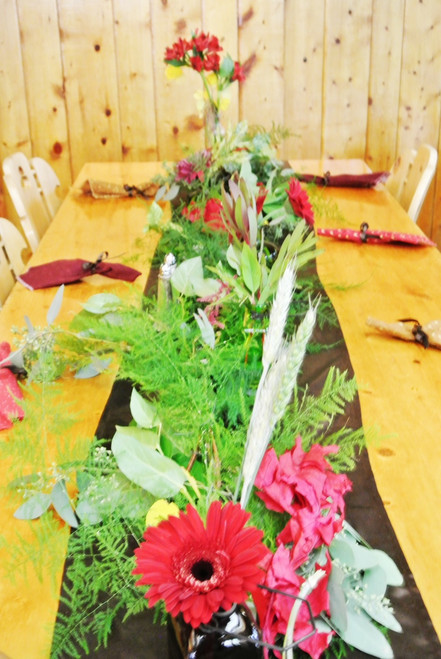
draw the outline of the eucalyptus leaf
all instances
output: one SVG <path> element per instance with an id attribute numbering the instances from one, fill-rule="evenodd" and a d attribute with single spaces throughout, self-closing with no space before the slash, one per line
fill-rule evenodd
<path id="1" fill-rule="evenodd" d="M 183 295 L 188 296 L 208 297 L 217 293 L 221 284 L 217 280 L 209 278 L 204 278 L 202 260 L 200 255 L 184 261 L 177 266 L 171 278 L 171 282 L 175 289 Z"/>
<path id="2" fill-rule="evenodd" d="M 203 279 L 203 271 L 202 260 L 200 256 L 198 256 L 184 261 L 177 266 L 172 276 L 171 281 L 173 285 L 179 293 L 189 296 L 194 294 L 193 280 L 197 279 L 199 280 Z"/>
<path id="3" fill-rule="evenodd" d="M 166 201 L 170 201 L 176 198 L 180 190 L 180 186 L 178 184 L 174 183 L 170 186 L 170 187 L 168 191 L 164 194 L 163 200 Z"/>
<path id="4" fill-rule="evenodd" d="M 388 585 L 393 586 L 399 586 L 403 585 L 404 581 L 403 577 L 395 563 L 391 557 L 382 550 L 372 549 L 372 553 L 375 558 L 377 564 L 382 567 L 386 575 Z"/>
<path id="5" fill-rule="evenodd" d="M 354 555 L 352 549 L 353 545 L 346 541 L 343 535 L 341 534 L 335 536 L 330 545 L 329 549 L 332 559 L 338 559 L 341 564 L 350 566 L 352 567 L 354 565 L 355 561 Z"/>
<path id="6" fill-rule="evenodd" d="M 49 507 L 51 503 L 51 494 L 49 494 L 38 492 L 21 505 L 14 513 L 14 517 L 18 519 L 35 519 L 41 516 Z"/>
<path id="7" fill-rule="evenodd" d="M 345 642 L 360 650 L 380 659 L 393 659 L 393 652 L 391 647 L 384 635 L 370 620 L 368 616 L 362 611 L 358 612 L 348 609 L 348 625 L 346 629 L 339 634 Z"/>
<path id="8" fill-rule="evenodd" d="M 135 426 L 121 426 L 117 425 L 115 435 L 118 435 L 122 438 L 132 437 L 141 443 L 154 449 L 158 449 L 160 445 L 160 439 L 159 432 L 144 428 Z"/>
<path id="9" fill-rule="evenodd" d="M 123 437 L 115 435 L 112 441 L 112 449 L 119 467 L 123 474 L 129 479 L 158 498 L 168 498 L 176 495 L 182 487 L 186 479 L 184 470 L 172 460 L 164 456 L 147 446 L 130 437 Z"/>
<path id="10" fill-rule="evenodd" d="M 381 601 L 370 597 L 362 602 L 362 607 L 371 618 L 381 625 L 386 627 L 391 630 L 399 633 L 403 631 L 400 624 L 393 614 L 391 609 L 381 604 Z"/>
<path id="11" fill-rule="evenodd" d="M 332 622 L 338 630 L 345 630 L 347 627 L 347 614 L 346 597 L 342 585 L 345 575 L 343 571 L 337 565 L 333 564 L 329 579 L 327 588 L 330 599 L 330 608 L 331 620 Z"/>
<path id="12" fill-rule="evenodd" d="M 163 216 L 163 210 L 159 204 L 153 201 L 150 206 L 147 216 L 147 220 L 149 227 L 153 227 L 158 225 Z"/>
<path id="13" fill-rule="evenodd" d="M 77 379 L 88 379 L 96 376 L 103 372 L 107 368 L 111 362 L 111 359 L 101 360 L 96 358 L 91 362 L 83 367 L 76 372 L 74 377 Z"/>
<path id="14" fill-rule="evenodd" d="M 381 566 L 377 565 L 364 571 L 362 581 L 365 592 L 368 596 L 376 596 L 381 598 L 385 595 L 387 587 L 387 580 L 386 573 Z"/>
<path id="15" fill-rule="evenodd" d="M 117 295 L 109 293 L 100 293 L 90 297 L 83 305 L 83 308 L 89 312 L 98 315 L 105 314 L 118 309 L 121 304 L 121 299 Z"/>
<path id="16" fill-rule="evenodd" d="M 53 488 L 51 496 L 51 502 L 59 516 L 70 526 L 75 528 L 79 525 L 73 509 L 64 481 L 58 481 Z"/>
<path id="17" fill-rule="evenodd" d="M 153 404 L 146 400 L 133 388 L 132 390 L 130 404 L 130 410 L 133 418 L 138 425 L 142 428 L 148 429 L 159 425 L 160 421 L 155 407 Z"/>
<path id="18" fill-rule="evenodd" d="M 35 333 L 35 329 L 30 319 L 26 314 L 24 317 L 24 318 L 27 328 L 29 335 L 31 336 Z"/>
<path id="19" fill-rule="evenodd" d="M 58 288 L 56 293 L 48 310 L 46 317 L 48 325 L 52 325 L 52 324 L 56 319 L 59 314 L 62 304 L 64 292 L 64 284 Z"/>

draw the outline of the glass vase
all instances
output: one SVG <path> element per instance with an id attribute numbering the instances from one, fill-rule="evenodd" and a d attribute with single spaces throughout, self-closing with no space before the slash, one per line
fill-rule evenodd
<path id="1" fill-rule="evenodd" d="M 217 137 L 222 137 L 225 133 L 224 129 L 221 123 L 219 110 L 215 106 L 210 103 L 205 103 L 204 115 L 205 137 L 206 148 L 209 148 L 213 145 Z"/>
<path id="2" fill-rule="evenodd" d="M 228 612 L 221 610 L 215 613 L 207 625 L 201 625 L 195 629 L 185 623 L 181 617 L 171 620 L 175 637 L 169 644 L 169 659 L 177 659 L 178 655 L 184 659 L 263 659 L 263 648 L 257 644 L 260 639 L 260 632 L 256 622 L 249 608 L 243 604 L 233 606 Z M 181 654 L 177 654 L 178 647 Z"/>

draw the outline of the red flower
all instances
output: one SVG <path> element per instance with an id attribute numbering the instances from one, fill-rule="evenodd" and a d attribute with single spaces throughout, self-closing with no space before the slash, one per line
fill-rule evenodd
<path id="1" fill-rule="evenodd" d="M 165 54 L 164 58 L 166 62 L 176 60 L 183 60 L 187 52 L 192 48 L 192 44 L 186 40 L 180 39 L 176 42 L 170 47 L 166 48 Z"/>
<path id="2" fill-rule="evenodd" d="M 216 198 L 210 198 L 206 203 L 204 214 L 204 222 L 212 229 L 216 231 L 220 230 L 227 231 L 224 224 L 221 213 L 222 209 L 222 204 L 220 200 Z"/>
<path id="3" fill-rule="evenodd" d="M 23 395 L 22 391 L 17 382 L 16 376 L 7 368 L 0 368 L 0 429 L 11 428 L 13 419 L 23 419 L 24 413 L 23 409 L 17 404 L 16 399 L 22 399 Z M 5 342 L 0 342 L 0 361 L 5 360 L 11 352 L 9 343 Z"/>
<path id="4" fill-rule="evenodd" d="M 297 566 L 302 564 L 310 550 L 323 544 L 329 545 L 335 534 L 341 530 L 345 512 L 344 494 L 351 489 L 351 483 L 345 474 L 334 474 L 325 456 L 338 450 L 337 446 L 326 446 L 314 445 L 306 454 L 302 448 L 301 438 L 297 437 L 295 447 L 285 453 L 278 459 L 274 449 L 269 449 L 263 459 L 255 484 L 261 491 L 257 493 L 269 509 L 278 512 L 288 512 L 292 517 L 277 539 L 278 543 L 295 543 L 294 553 L 297 559 Z"/>
<path id="5" fill-rule="evenodd" d="M 200 220 L 202 215 L 201 209 L 196 205 L 194 201 L 191 201 L 190 204 L 182 209 L 182 215 L 191 222 L 195 222 Z"/>
<path id="6" fill-rule="evenodd" d="M 287 194 L 295 215 L 304 219 L 308 225 L 312 227 L 314 224 L 314 213 L 306 191 L 302 188 L 300 182 L 295 178 L 291 178 Z"/>
<path id="7" fill-rule="evenodd" d="M 232 76 L 232 81 L 234 81 L 243 82 L 246 78 L 246 76 L 243 67 L 236 61 L 234 64 L 234 70 Z"/>
<path id="8" fill-rule="evenodd" d="M 288 595 L 263 590 L 255 600 L 259 618 L 262 624 L 263 640 L 269 643 L 274 644 L 279 636 L 285 635 L 289 618 L 294 601 L 289 595 L 298 596 L 301 587 L 305 580 L 302 576 L 298 575 L 288 547 L 280 546 L 272 557 L 265 582 L 266 586 L 279 590 Z M 314 618 L 325 612 L 329 615 L 329 595 L 327 587 L 332 565 L 328 552 L 326 566 L 316 566 L 325 570 L 327 574 L 319 582 L 317 586 L 307 598 Z M 301 643 L 299 647 L 310 655 L 314 659 L 318 659 L 329 645 L 333 633 L 316 633 Z M 312 626 L 307 606 L 303 603 L 297 616 L 294 632 L 294 640 L 298 640 L 312 631 Z M 276 656 L 280 656 L 279 652 L 275 652 Z"/>
<path id="9" fill-rule="evenodd" d="M 244 527 L 250 516 L 239 504 L 227 503 L 224 507 L 218 500 L 210 505 L 205 526 L 196 509 L 188 504 L 186 513 L 181 511 L 179 518 L 171 517 L 154 527 L 149 527 L 144 534 L 145 541 L 135 551 L 137 563 L 134 573 L 143 575 L 136 585 L 151 585 L 146 595 L 150 608 L 160 600 L 164 600 L 166 609 L 173 617 L 182 612 L 185 621 L 195 627 L 210 620 L 213 614 L 221 608 L 228 609 L 234 604 L 245 601 L 249 593 L 254 591 L 263 578 L 263 572 L 259 566 L 269 551 L 262 543 L 262 532 L 254 527 Z"/>

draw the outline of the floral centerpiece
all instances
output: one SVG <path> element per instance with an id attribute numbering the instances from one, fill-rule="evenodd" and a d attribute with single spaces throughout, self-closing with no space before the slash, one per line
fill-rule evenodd
<path id="1" fill-rule="evenodd" d="M 159 616 L 168 614 L 189 626 L 183 656 L 202 656 L 206 635 L 215 634 L 218 650 L 236 647 L 252 656 L 291 657 L 299 648 L 309 657 L 342 656 L 349 645 L 381 658 L 393 656 L 384 628 L 401 631 L 385 595 L 388 585 L 399 585 L 403 580 L 391 558 L 369 547 L 345 519 L 345 495 L 352 487 L 346 472 L 353 468 L 364 441 L 363 429 L 334 429 L 334 422 L 357 393 L 355 381 L 331 367 L 320 395 L 313 396 L 298 381 L 317 323 L 333 321 L 333 313 L 310 266 L 315 256 L 314 216 L 324 202 L 299 182 L 291 168 L 277 158 L 277 146 L 284 130 L 275 128 L 268 132 L 242 123 L 230 130 L 216 129 L 207 149 L 188 155 L 158 179 L 159 190 L 147 213 L 146 231 L 162 233 L 153 266 L 158 271 L 157 294 L 123 300 L 111 294 L 92 296 L 67 332 L 54 325 L 63 298 L 60 288 L 48 313 L 48 327 L 38 333 L 28 321 L 28 334 L 7 360 L 18 363 L 35 379 L 46 383 L 68 367 L 84 376 L 100 374 L 110 350 L 118 357 L 120 380 L 132 382 L 128 425 L 118 425 L 112 438 L 94 439 L 86 460 L 62 452 L 49 469 L 32 454 L 17 454 L 11 490 L 23 497 L 17 517 L 49 519 L 44 542 L 53 541 L 61 518 L 72 527 L 68 581 L 54 636 L 52 657 L 77 656 L 88 649 L 88 634 L 95 633 L 99 643 L 106 643 L 116 615 L 122 610 L 126 617 L 154 606 Z M 219 39 L 201 32 L 166 49 L 165 62 L 178 71 L 187 66 L 201 74 L 205 99 L 219 123 L 224 92 L 231 82 L 245 80 L 242 67 L 228 56 L 221 61 Z M 228 616 L 239 607 L 254 618 L 251 627 L 221 628 L 217 616 Z M 26 450 L 26 419 L 17 426 L 16 440 L 2 451 Z M 166 200 L 173 203 L 172 222 L 161 222 Z"/>

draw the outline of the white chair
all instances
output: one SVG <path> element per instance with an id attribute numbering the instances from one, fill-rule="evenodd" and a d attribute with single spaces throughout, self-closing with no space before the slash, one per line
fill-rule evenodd
<path id="1" fill-rule="evenodd" d="M 15 283 L 15 279 L 11 271 L 10 266 L 7 260 L 4 252 L 2 248 L 0 248 L 0 308 L 5 301 Z"/>
<path id="2" fill-rule="evenodd" d="M 436 149 L 430 145 L 426 144 L 422 144 L 418 150 L 409 150 L 403 153 L 397 160 L 391 170 L 391 174 L 385 184 L 390 193 L 396 198 L 414 222 L 417 222 L 422 206 L 436 170 L 438 157 Z"/>
<path id="3" fill-rule="evenodd" d="M 24 154 L 19 151 L 4 159 L 3 164 L 3 178 L 26 237 L 31 248 L 34 252 L 49 225 L 58 206 L 55 191 L 59 181 L 49 164 L 39 158 L 31 160 L 37 160 L 33 168 Z"/>
<path id="4" fill-rule="evenodd" d="M 57 192 L 60 188 L 60 182 L 55 172 L 49 163 L 41 157 L 34 157 L 30 159 L 31 168 L 34 170 L 35 177 L 50 215 L 53 218 L 59 207 L 62 201 Z"/>
<path id="5" fill-rule="evenodd" d="M 0 248 L 2 248 L 2 253 L 6 258 L 7 263 L 9 263 L 9 268 L 15 277 L 19 276 L 26 268 L 22 255 L 23 251 L 28 249 L 26 242 L 20 232 L 12 222 L 4 218 L 0 217 Z"/>

